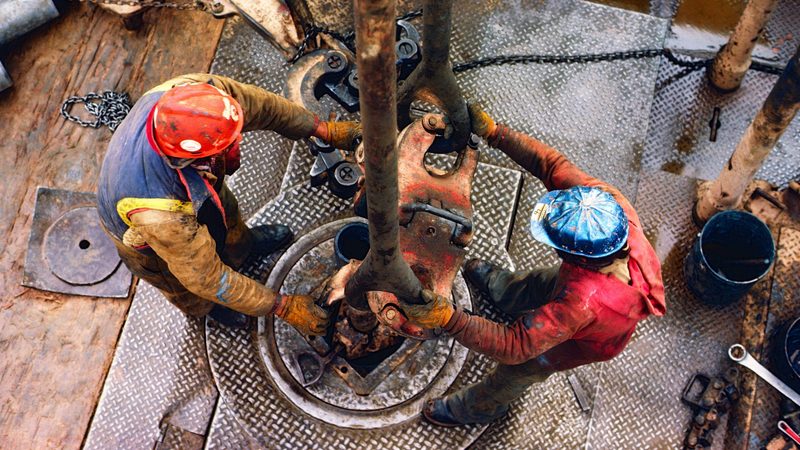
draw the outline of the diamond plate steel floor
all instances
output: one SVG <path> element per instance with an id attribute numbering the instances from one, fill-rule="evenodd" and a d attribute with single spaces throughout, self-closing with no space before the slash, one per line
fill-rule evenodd
<path id="1" fill-rule="evenodd" d="M 684 382 L 696 371 L 718 372 L 724 363 L 724 349 L 737 338 L 741 307 L 710 308 L 695 301 L 686 290 L 679 269 L 695 231 L 687 216 L 695 177 L 714 176 L 731 147 L 771 85 L 772 76 L 750 73 L 741 92 L 722 99 L 703 92 L 699 72 L 667 84 L 676 70 L 657 58 L 585 65 L 488 67 L 460 74 L 457 79 L 466 96 L 480 102 L 495 117 L 558 148 L 591 173 L 615 184 L 636 203 L 644 226 L 663 261 L 669 308 L 667 317 L 644 321 L 627 350 L 615 360 L 554 375 L 513 404 L 509 416 L 489 426 L 442 430 L 416 422 L 403 425 L 409 433 L 395 430 L 357 431 L 328 426 L 303 414 L 278 393 L 265 373 L 252 335 L 185 318 L 167 303 L 156 290 L 145 284 L 139 287 L 86 442 L 88 448 L 149 448 L 159 439 L 161 421 L 207 437 L 206 448 L 457 448 L 473 443 L 473 448 L 678 448 L 691 414 L 678 400 Z M 661 47 L 667 27 L 665 20 L 578 1 L 541 1 L 481 2 L 461 2 L 453 23 L 452 60 L 463 61 L 483 56 L 519 53 L 575 54 Z M 242 169 L 228 181 L 251 225 L 269 222 L 289 223 L 298 235 L 350 214 L 350 203 L 331 196 L 325 188 L 308 188 L 306 175 L 313 161 L 304 146 L 269 132 L 255 132 L 244 137 Z M 468 252 L 517 269 L 556 262 L 554 254 L 528 237 L 526 224 L 530 205 L 543 191 L 543 186 L 498 151 L 483 146 L 473 194 L 477 234 Z M 226 24 L 212 70 L 280 93 L 288 67 L 276 52 L 240 20 L 230 19 Z M 778 184 L 798 175 L 798 159 L 789 156 L 800 133 L 795 124 L 760 175 Z M 351 28 L 348 1 L 327 0 L 312 3 L 319 22 L 344 32 Z M 783 250 L 775 268 L 786 288 L 772 291 L 774 303 L 787 296 L 797 281 L 794 250 Z M 454 388 L 479 380 L 493 364 L 487 358 L 472 353 Z M 721 105 L 723 126 L 717 144 L 704 142 L 708 110 Z M 565 378 L 574 372 L 589 395 L 592 410 L 582 413 Z M 264 281 L 277 255 L 247 268 L 247 275 Z M 505 319 L 473 291 L 478 312 L 498 320 Z M 774 416 L 754 418 L 754 431 L 766 430 Z M 790 231 L 781 234 L 781 244 L 800 238 Z M 416 9 L 418 2 L 401 2 L 400 12 Z"/>

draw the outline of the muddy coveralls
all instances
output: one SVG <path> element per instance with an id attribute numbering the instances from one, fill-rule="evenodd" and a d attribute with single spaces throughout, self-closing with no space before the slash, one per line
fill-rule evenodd
<path id="1" fill-rule="evenodd" d="M 100 174 L 97 196 L 101 223 L 114 242 L 123 261 L 134 274 L 158 288 L 168 300 L 188 315 L 203 316 L 217 303 L 248 315 L 261 316 L 274 311 L 276 296 L 273 290 L 233 270 L 244 262 L 251 248 L 253 236 L 242 220 L 236 199 L 224 184 L 224 176 L 238 168 L 238 154 L 213 167 L 188 167 L 178 170 L 171 168 L 157 151 L 152 132 L 152 109 L 164 92 L 177 85 L 194 82 L 208 82 L 232 96 L 240 103 L 244 113 L 244 130 L 272 130 L 291 139 L 311 136 L 317 118 L 310 112 L 273 93 L 224 77 L 206 74 L 189 74 L 170 80 L 144 94 L 113 135 Z"/>
<path id="2" fill-rule="evenodd" d="M 639 218 L 629 201 L 615 188 L 586 174 L 559 152 L 536 140 L 499 124 L 498 136 L 489 144 L 500 149 L 544 183 L 548 190 L 559 190 L 579 186 L 597 187 L 611 193 L 624 210 L 629 221 L 629 256 L 599 270 L 594 270 L 564 261 L 560 266 L 515 273 L 501 270 L 490 271 L 487 282 L 490 295 L 500 309 L 516 318 L 512 325 L 500 324 L 457 309 L 444 329 L 464 346 L 498 360 L 500 364 L 487 378 L 446 398 L 445 403 L 454 418 L 464 423 L 486 423 L 505 414 L 510 402 L 522 396 L 531 384 L 544 381 L 550 374 L 586 364 L 611 359 L 622 351 L 634 332 L 637 322 L 651 315 L 662 316 L 666 310 L 660 264 L 653 248 L 644 236 Z"/>

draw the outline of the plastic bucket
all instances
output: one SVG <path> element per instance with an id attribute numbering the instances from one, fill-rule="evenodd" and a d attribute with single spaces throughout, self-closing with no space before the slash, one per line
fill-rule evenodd
<path id="1" fill-rule="evenodd" d="M 729 304 L 739 299 L 758 281 L 768 272 L 775 257 L 775 246 L 769 229 L 765 223 L 750 213 L 739 211 L 724 211 L 713 216 L 704 226 L 685 261 L 684 273 L 689 288 L 696 297 L 711 304 Z"/>
<path id="2" fill-rule="evenodd" d="M 370 247 L 368 226 L 366 223 L 356 222 L 345 225 L 339 230 L 334 239 L 334 247 L 337 263 L 341 266 L 346 265 L 351 259 L 362 260 L 366 257 Z"/>

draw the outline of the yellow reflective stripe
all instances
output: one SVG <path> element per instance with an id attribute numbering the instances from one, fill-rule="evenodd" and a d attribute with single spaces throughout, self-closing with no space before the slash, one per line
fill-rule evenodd
<path id="1" fill-rule="evenodd" d="M 194 214 L 194 209 L 191 202 L 185 202 L 173 199 L 151 198 L 129 198 L 120 199 L 116 205 L 117 211 L 120 218 L 129 226 L 133 226 L 128 216 L 129 213 L 137 209 L 148 209 L 189 214 Z"/>

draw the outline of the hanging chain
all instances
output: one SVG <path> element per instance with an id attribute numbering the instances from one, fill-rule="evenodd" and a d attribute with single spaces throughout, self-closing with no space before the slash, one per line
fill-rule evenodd
<path id="1" fill-rule="evenodd" d="M 196 10 L 205 11 L 214 14 L 222 12 L 225 9 L 226 5 L 219 1 L 215 0 L 185 0 L 181 2 L 157 0 L 71 0 L 81 3 L 90 3 L 100 5 L 106 5 L 127 6 L 147 8 L 166 8 L 180 10 Z"/>
<path id="2" fill-rule="evenodd" d="M 99 128 L 100 126 L 105 125 L 113 132 L 126 116 L 129 112 L 132 106 L 131 101 L 127 93 L 118 93 L 111 91 L 106 91 L 101 94 L 92 92 L 83 97 L 77 96 L 69 97 L 62 105 L 60 113 L 66 119 L 77 123 L 85 127 Z M 83 103 L 85 110 L 90 114 L 97 118 L 93 121 L 86 121 L 76 116 L 69 114 L 72 106 L 78 103 Z"/>
<path id="3" fill-rule="evenodd" d="M 453 68 L 454 74 L 482 67 L 512 64 L 534 63 L 539 64 L 567 64 L 601 62 L 651 58 L 663 56 L 671 63 L 684 68 L 689 72 L 707 68 L 714 59 L 680 59 L 668 48 L 662 49 L 653 49 L 635 50 L 583 55 L 510 55 L 482 58 L 467 62 L 454 64 Z M 749 68 L 753 70 L 778 75 L 784 71 L 783 67 L 769 65 L 754 61 Z"/>
<path id="4" fill-rule="evenodd" d="M 211 1 L 194 0 L 182 3 L 156 0 L 76 0 L 79 2 L 85 2 L 87 3 L 126 6 L 134 6 L 158 8 L 167 8 L 181 10 L 202 10 L 213 9 L 217 2 Z"/>

